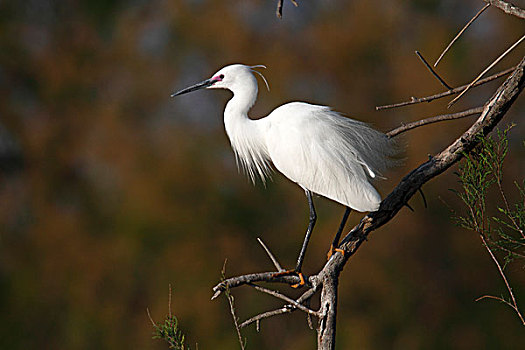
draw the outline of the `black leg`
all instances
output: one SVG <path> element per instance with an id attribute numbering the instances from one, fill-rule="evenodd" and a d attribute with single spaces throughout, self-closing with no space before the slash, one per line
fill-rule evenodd
<path id="1" fill-rule="evenodd" d="M 305 188 L 306 195 L 308 200 L 309 208 L 309 224 L 306 233 L 304 241 L 298 258 L 295 270 L 297 272 L 301 271 L 303 261 L 307 246 L 317 218 L 311 192 Z"/>
<path id="2" fill-rule="evenodd" d="M 337 232 L 336 235 L 335 235 L 332 243 L 331 250 L 338 247 L 340 236 L 345 226 L 347 220 L 351 211 L 352 210 L 348 207 L 346 207 L 343 217 Z"/>

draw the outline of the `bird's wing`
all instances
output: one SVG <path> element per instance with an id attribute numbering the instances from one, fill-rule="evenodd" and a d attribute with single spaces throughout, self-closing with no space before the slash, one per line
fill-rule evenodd
<path id="1" fill-rule="evenodd" d="M 376 143 L 383 142 L 384 135 L 374 130 L 363 123 L 343 117 L 326 107 L 294 102 L 279 107 L 268 116 L 264 125 L 268 152 L 275 167 L 288 178 L 307 189 L 359 211 L 374 211 L 378 209 L 381 199 L 379 194 L 369 181 L 369 176 L 374 177 L 376 171 L 380 171 L 380 163 L 385 154 L 373 154 L 378 152 Z"/>

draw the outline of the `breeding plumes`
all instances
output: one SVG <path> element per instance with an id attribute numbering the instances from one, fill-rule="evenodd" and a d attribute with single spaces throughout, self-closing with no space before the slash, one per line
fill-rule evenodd
<path id="1" fill-rule="evenodd" d="M 312 193 L 323 196 L 346 206 L 346 211 L 329 253 L 331 255 L 338 244 L 340 235 L 351 208 L 360 212 L 376 211 L 380 206 L 381 196 L 369 181 L 380 176 L 389 167 L 395 164 L 398 150 L 394 141 L 366 124 L 343 116 L 327 107 L 300 102 L 287 103 L 277 108 L 264 118 L 253 120 L 248 117 L 248 112 L 256 100 L 258 89 L 255 73 L 260 74 L 266 84 L 264 77 L 254 69 L 262 66 L 248 66 L 240 64 L 235 64 L 224 67 L 207 80 L 172 94 L 172 97 L 200 89 L 227 89 L 233 92 L 233 96 L 226 105 L 224 113 L 224 125 L 238 162 L 254 182 L 257 176 L 264 182 L 273 167 L 304 189 L 308 200 L 310 212 L 310 220 L 294 272 L 298 274 L 304 284 L 301 268 L 308 242 L 316 220 L 316 215 L 312 197 Z"/>

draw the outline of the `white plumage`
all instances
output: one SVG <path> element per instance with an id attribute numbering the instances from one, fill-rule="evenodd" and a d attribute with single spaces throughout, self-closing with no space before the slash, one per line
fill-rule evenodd
<path id="1" fill-rule="evenodd" d="M 265 118 L 255 120 L 249 119 L 248 114 L 257 97 L 257 83 L 251 67 L 237 64 L 225 67 L 217 72 L 210 80 L 217 79 L 207 88 L 227 88 L 235 94 L 225 107 L 224 118 L 225 128 L 238 161 L 253 181 L 257 175 L 264 181 L 270 171 L 271 164 L 284 175 L 304 188 L 361 212 L 377 210 L 381 199 L 379 194 L 369 181 L 395 162 L 391 157 L 395 156 L 397 149 L 393 141 L 364 123 L 344 117 L 327 107 L 300 102 L 291 102 L 278 107 Z"/>
<path id="2" fill-rule="evenodd" d="M 315 212 L 309 191 L 318 194 L 361 212 L 377 210 L 382 199 L 369 180 L 378 176 L 387 168 L 397 163 L 394 158 L 398 151 L 394 141 L 362 122 L 344 117 L 327 107 L 300 102 L 291 102 L 278 107 L 263 119 L 253 120 L 248 117 L 248 112 L 256 100 L 258 89 L 254 72 L 260 74 L 249 66 L 236 64 L 224 67 L 207 80 L 173 94 L 175 96 L 202 88 L 223 88 L 233 92 L 233 96 L 227 104 L 224 113 L 225 129 L 238 161 L 253 181 L 258 176 L 264 181 L 270 172 L 272 165 L 285 176 L 305 189 L 309 198 L 311 217 L 309 232 L 315 222 Z M 300 262 L 295 270 L 300 270 Z"/>

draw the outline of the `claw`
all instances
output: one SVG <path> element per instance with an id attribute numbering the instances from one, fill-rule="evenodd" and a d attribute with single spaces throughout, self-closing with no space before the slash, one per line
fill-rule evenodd
<path id="1" fill-rule="evenodd" d="M 305 279 L 302 273 L 300 272 L 295 272 L 298 276 L 300 278 L 300 282 L 291 286 L 292 288 L 296 288 L 296 289 L 301 287 L 305 285 Z"/>
<path id="2" fill-rule="evenodd" d="M 300 278 L 300 282 L 290 286 L 293 288 L 299 288 L 305 285 L 306 283 L 303 273 L 295 270 L 287 270 L 285 271 L 277 272 L 273 274 L 274 277 L 283 276 L 296 275 Z"/>
<path id="3" fill-rule="evenodd" d="M 339 248 L 335 248 L 334 251 L 337 252 L 341 253 L 343 256 L 343 257 L 345 256 L 345 252 L 344 250 Z"/>
<path id="4" fill-rule="evenodd" d="M 335 250 L 333 244 L 331 244 L 330 248 L 327 254 L 327 260 L 329 260 L 334 253 Z"/>
<path id="5" fill-rule="evenodd" d="M 332 255 L 336 252 L 338 252 L 342 254 L 343 256 L 345 255 L 345 251 L 343 249 L 337 248 L 335 248 L 332 244 L 330 248 L 330 249 L 327 254 L 327 260 L 329 260 Z"/>

